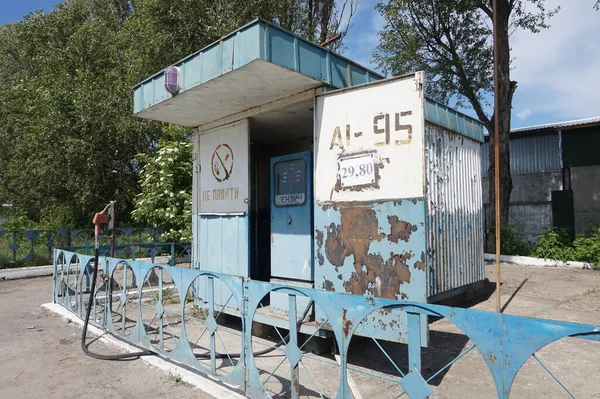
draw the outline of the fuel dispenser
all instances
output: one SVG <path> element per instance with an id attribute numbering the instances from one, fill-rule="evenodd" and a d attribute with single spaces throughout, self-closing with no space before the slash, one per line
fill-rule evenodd
<path id="1" fill-rule="evenodd" d="M 312 258 L 313 250 L 313 207 L 312 184 L 312 156 L 310 151 L 270 158 L 270 170 L 271 256 L 271 282 L 275 283 L 312 288 L 314 277 Z M 277 304 L 286 304 L 287 295 L 274 292 L 271 296 L 271 312 L 286 314 Z M 301 314 L 308 305 L 308 298 L 299 298 L 297 313 Z"/>

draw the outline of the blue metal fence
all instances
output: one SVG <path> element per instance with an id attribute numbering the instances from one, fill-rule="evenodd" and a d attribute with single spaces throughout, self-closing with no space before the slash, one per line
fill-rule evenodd
<path id="1" fill-rule="evenodd" d="M 531 358 L 538 362 L 570 397 L 576 397 L 540 358 L 539 351 L 555 341 L 568 337 L 600 342 L 600 326 L 516 316 L 452 307 L 368 297 L 266 283 L 235 276 L 113 258 L 101 258 L 100 266 L 102 274 L 93 304 L 92 323 L 138 346 L 199 371 L 252 398 L 261 398 L 279 395 L 295 398 L 302 396 L 348 398 L 357 397 L 349 372 L 379 379 L 382 384 L 389 384 L 391 397 L 427 398 L 432 392 L 432 384 L 451 367 L 475 349 L 481 354 L 482 362 L 489 371 L 498 398 L 508 398 L 515 378 L 527 360 Z M 351 361 L 350 343 L 370 336 L 365 320 L 393 308 L 401 309 L 406 312 L 408 323 L 408 342 L 404 365 L 399 356 L 373 337 L 375 350 L 380 350 L 381 364 L 386 363 L 391 373 L 368 370 Z M 55 249 L 53 300 L 82 318 L 89 295 L 91 256 Z M 471 345 L 429 371 L 423 371 L 420 315 L 446 319 L 459 328 Z M 275 343 L 252 335 L 269 294 L 276 291 L 287 296 L 287 303 L 278 303 L 278 307 L 286 307 L 289 320 L 284 328 L 275 328 Z M 316 356 L 308 350 L 318 334 L 334 336 L 335 358 Z M 310 313 L 298 306 L 300 297 L 309 297 L 309 311 L 319 308 L 326 319 L 317 324 L 303 320 Z M 313 334 L 303 335 L 298 332 L 313 323 Z"/>
<path id="2" fill-rule="evenodd" d="M 94 244 L 93 229 L 74 229 L 72 230 L 20 230 L 14 231 L 0 230 L 0 265 L 15 263 L 35 263 L 46 262 L 50 264 L 53 258 L 54 248 L 66 248 L 78 252 L 85 252 L 89 254 Z M 119 247 L 134 244 L 148 244 L 157 242 L 162 229 L 148 228 L 116 228 L 116 242 Z"/>

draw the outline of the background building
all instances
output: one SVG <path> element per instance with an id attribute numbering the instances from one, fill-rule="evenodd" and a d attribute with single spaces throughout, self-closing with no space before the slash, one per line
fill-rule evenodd
<path id="1" fill-rule="evenodd" d="M 526 240 L 535 241 L 545 226 L 553 225 L 563 227 L 573 234 L 583 233 L 586 226 L 592 223 L 600 223 L 600 117 L 539 125 L 511 130 L 510 152 L 513 187 L 510 206 L 510 222 L 517 231 L 521 232 Z M 487 172 L 489 165 L 489 137 L 487 137 L 482 149 L 483 193 L 486 215 L 490 212 L 488 191 L 489 187 Z"/>

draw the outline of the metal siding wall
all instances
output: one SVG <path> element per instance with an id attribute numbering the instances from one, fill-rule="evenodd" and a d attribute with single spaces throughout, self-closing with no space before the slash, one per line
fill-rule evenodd
<path id="1" fill-rule="evenodd" d="M 512 175 L 550 172 L 562 170 L 561 163 L 561 158 L 558 133 L 553 131 L 553 133 L 522 137 L 512 137 L 510 141 L 510 149 L 511 171 Z M 489 142 L 482 144 L 482 172 L 486 174 L 489 167 Z"/>
<path id="2" fill-rule="evenodd" d="M 484 263 L 483 254 L 484 244 L 481 163 L 480 143 L 433 124 L 426 123 L 425 132 L 425 145 L 426 167 L 428 252 L 427 257 L 429 270 L 429 296 L 441 293 L 483 280 L 484 276 Z"/>
<path id="3" fill-rule="evenodd" d="M 249 265 L 248 214 L 236 216 L 221 216 L 193 215 L 198 220 L 199 228 L 199 235 L 195 236 L 194 245 L 197 256 L 199 260 L 198 264 L 194 265 L 197 269 L 238 276 L 249 277 Z M 229 296 L 228 292 L 223 294 L 221 285 L 215 285 L 215 302 L 224 306 Z"/>

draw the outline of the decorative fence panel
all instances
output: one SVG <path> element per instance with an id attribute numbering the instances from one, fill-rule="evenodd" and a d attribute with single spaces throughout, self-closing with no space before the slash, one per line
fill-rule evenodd
<path id="1" fill-rule="evenodd" d="M 196 370 L 251 398 L 280 397 L 315 397 L 358 398 L 363 396 L 425 398 L 431 395 L 450 368 L 468 360 L 475 368 L 471 375 L 464 375 L 463 397 L 473 397 L 467 385 L 477 385 L 480 380 L 488 378 L 489 395 L 508 399 L 514 382 L 526 363 L 534 361 L 540 365 L 535 374 L 540 386 L 524 386 L 527 397 L 533 397 L 532 392 L 543 395 L 548 384 L 555 384 L 565 397 L 575 397 L 576 391 L 571 391 L 541 358 L 546 346 L 565 338 L 596 345 L 600 338 L 600 326 L 524 317 L 467 309 L 359 296 L 254 281 L 235 276 L 113 258 L 101 258 L 98 284 L 90 322 L 137 346 Z M 55 249 L 53 300 L 83 319 L 89 293 L 92 256 Z M 425 349 L 421 346 L 420 315 L 427 315 L 431 320 L 444 318 L 463 333 L 453 338 L 445 337 L 446 346 L 435 365 L 422 366 Z M 376 317 L 390 308 L 401 308 L 408 314 L 408 345 L 392 344 L 371 338 L 365 320 Z M 267 298 L 275 291 L 287 295 L 287 302 L 276 305 L 286 308 L 289 318 L 280 320 L 271 337 L 253 335 L 264 319 Z M 304 321 L 317 307 L 327 319 L 320 323 Z M 333 354 L 318 354 L 319 342 L 332 342 Z M 301 297 L 309 297 L 308 308 L 299 307 Z M 317 340 L 324 335 L 334 339 L 329 341 Z M 370 359 L 378 359 L 368 367 L 364 365 Z M 454 346 L 458 348 L 454 353 L 449 349 Z"/>

